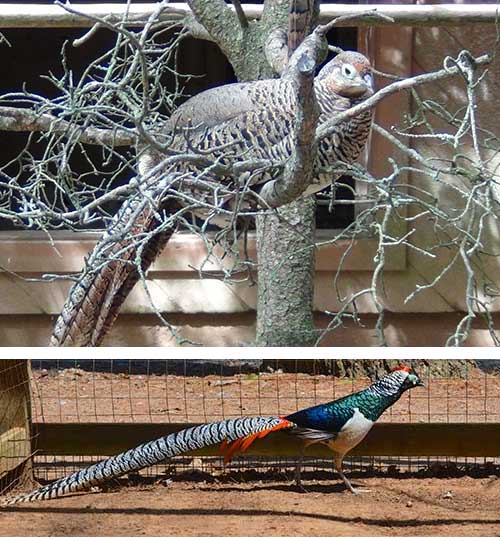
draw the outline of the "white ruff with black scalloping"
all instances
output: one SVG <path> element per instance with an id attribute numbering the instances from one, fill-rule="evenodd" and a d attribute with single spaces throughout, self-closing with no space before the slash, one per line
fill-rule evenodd
<path id="1" fill-rule="evenodd" d="M 367 390 L 376 396 L 385 397 L 391 397 L 399 393 L 404 382 L 408 376 L 408 372 L 403 370 L 397 370 L 385 376 L 371 385 Z"/>

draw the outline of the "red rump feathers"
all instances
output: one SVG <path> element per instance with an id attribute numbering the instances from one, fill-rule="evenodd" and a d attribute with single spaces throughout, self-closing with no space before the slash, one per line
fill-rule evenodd
<path id="1" fill-rule="evenodd" d="M 253 443 L 257 439 L 263 438 L 272 432 L 288 428 L 294 424 L 284 418 L 280 423 L 273 427 L 238 439 L 230 443 L 226 441 L 223 442 L 220 447 L 221 452 L 224 456 L 224 462 L 225 464 L 229 463 L 237 452 L 245 452 Z"/>
<path id="2" fill-rule="evenodd" d="M 399 371 L 404 371 L 408 373 L 409 373 L 412 371 L 411 367 L 405 366 L 406 365 L 401 365 L 392 369 L 392 372 Z"/>

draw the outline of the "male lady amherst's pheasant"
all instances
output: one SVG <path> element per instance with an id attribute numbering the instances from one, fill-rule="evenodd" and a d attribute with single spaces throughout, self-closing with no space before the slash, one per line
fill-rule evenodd
<path id="1" fill-rule="evenodd" d="M 294 127 L 296 123 L 298 97 L 293 82 L 285 78 L 226 85 L 208 90 L 191 98 L 176 110 L 162 131 L 165 140 L 170 141 L 168 153 L 147 147 L 139 153 L 138 192 L 123 204 L 110 226 L 87 259 L 78 281 L 71 289 L 54 329 L 50 346 L 96 346 L 100 344 L 115 320 L 121 306 L 132 289 L 168 242 L 173 232 L 168 220 L 175 214 L 178 220 L 186 210 L 214 224 L 230 208 L 245 209 L 245 201 L 235 201 L 236 194 L 241 192 L 241 179 L 219 177 L 208 165 L 197 166 L 189 162 L 177 162 L 167 168 L 161 165 L 172 154 L 198 154 L 212 163 L 232 166 L 250 160 L 273 163 L 278 169 L 292 156 Z M 314 82 L 314 89 L 319 109 L 319 125 L 373 95 L 370 61 L 360 53 L 347 51 L 339 54 L 321 69 Z M 372 121 L 372 111 L 366 111 L 335 126 L 335 132 L 319 141 L 312 181 L 302 196 L 314 193 L 331 184 L 334 179 L 328 169 L 339 163 L 353 163 L 358 157 L 366 144 Z M 246 194 L 254 204 L 262 187 L 276 175 L 272 168 L 251 174 Z"/>
<path id="2" fill-rule="evenodd" d="M 225 420 L 189 428 L 144 444 L 56 481 L 27 495 L 14 497 L 6 501 L 7 504 L 51 499 L 88 488 L 181 454 L 215 444 L 220 444 L 226 462 L 231 460 L 235 453 L 247 451 L 255 440 L 276 431 L 286 431 L 302 439 L 303 448 L 315 443 L 322 443 L 332 449 L 336 468 L 347 488 L 354 494 L 358 493 L 342 471 L 342 463 L 344 456 L 364 438 L 384 411 L 398 400 L 405 391 L 424 384 L 412 368 L 400 366 L 365 389 L 334 401 L 305 409 L 284 417 L 260 416 Z M 300 484 L 300 461 L 295 480 Z"/>

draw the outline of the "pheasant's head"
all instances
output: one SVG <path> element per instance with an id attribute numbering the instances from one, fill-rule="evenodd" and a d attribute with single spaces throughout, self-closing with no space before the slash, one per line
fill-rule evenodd
<path id="1" fill-rule="evenodd" d="M 330 91 L 347 98 L 357 98 L 370 96 L 373 92 L 373 86 L 372 69 L 369 61 L 366 57 L 359 53 L 354 51 L 345 51 L 340 53 L 332 60 L 322 68 L 317 77 Z"/>
<path id="2" fill-rule="evenodd" d="M 413 368 L 406 366 L 398 366 L 390 373 L 398 376 L 400 383 L 401 388 L 403 391 L 419 386 L 424 386 L 424 384 L 418 375 Z"/>
<path id="3" fill-rule="evenodd" d="M 371 392 L 378 396 L 388 398 L 390 403 L 392 403 L 396 400 L 406 391 L 415 387 L 422 386 L 424 385 L 420 378 L 413 368 L 406 366 L 398 366 L 373 384 L 370 388 Z"/>

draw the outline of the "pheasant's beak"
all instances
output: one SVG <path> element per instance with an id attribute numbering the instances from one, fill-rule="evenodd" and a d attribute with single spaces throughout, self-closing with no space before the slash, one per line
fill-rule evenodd
<path id="1" fill-rule="evenodd" d="M 356 75 L 351 81 L 351 85 L 359 89 L 363 89 L 370 88 L 370 83 L 369 85 L 365 78 L 360 75 Z"/>
<path id="2" fill-rule="evenodd" d="M 371 73 L 366 73 L 362 78 L 362 79 L 364 83 L 367 88 L 373 90 L 373 77 Z"/>
<path id="3" fill-rule="evenodd" d="M 425 387 L 427 386 L 423 383 L 425 382 L 419 381 L 417 384 L 417 386 L 424 387 Z"/>
<path id="4" fill-rule="evenodd" d="M 363 78 L 361 75 L 356 75 L 349 83 L 349 89 L 344 90 L 345 95 L 348 95 L 354 97 L 362 96 L 364 94 L 368 91 L 372 91 L 372 87 L 371 76 L 369 80 L 366 74 Z"/>

